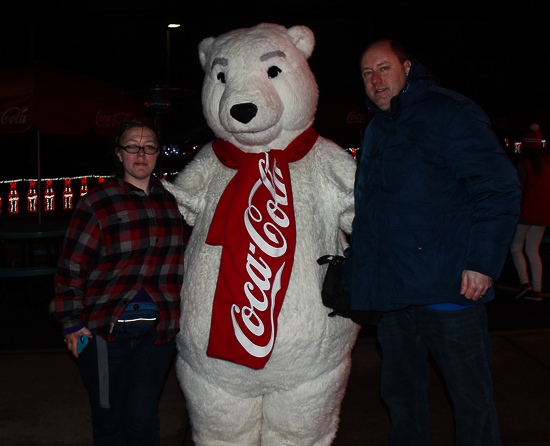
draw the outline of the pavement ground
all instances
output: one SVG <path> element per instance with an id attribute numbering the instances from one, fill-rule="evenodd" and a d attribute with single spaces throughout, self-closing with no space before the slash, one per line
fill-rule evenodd
<path id="1" fill-rule="evenodd" d="M 47 308 L 53 292 L 51 276 L 20 280 L 6 280 L 0 284 L 0 302 L 3 310 L 0 314 L 0 446 L 92 446 L 90 413 L 86 394 L 75 362 L 64 347 L 59 326 L 48 317 Z M 517 276 L 509 259 L 496 286 L 496 299 L 487 305 L 492 346 L 492 374 L 503 444 L 518 446 L 550 446 L 550 313 L 550 277 L 545 276 L 544 282 L 547 286 L 542 303 L 515 299 L 518 289 Z M 345 399 L 342 406 L 340 427 L 333 445 L 338 446 L 388 445 L 389 417 L 379 395 L 381 355 L 373 327 L 363 328 L 353 353 L 353 365 Z M 159 402 L 162 446 L 193 446 L 184 400 L 172 365 Z M 454 435 L 453 410 L 440 373 L 432 361 L 428 362 L 432 382 L 428 391 L 431 408 L 433 445 L 452 445 Z M 545 259 L 546 271 L 550 271 L 550 263 Z"/>

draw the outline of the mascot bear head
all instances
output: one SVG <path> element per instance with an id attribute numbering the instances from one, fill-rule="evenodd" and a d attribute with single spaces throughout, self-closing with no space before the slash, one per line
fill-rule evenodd
<path id="1" fill-rule="evenodd" d="M 314 48 L 314 35 L 308 27 L 295 26 L 288 29 L 282 26 L 273 24 L 261 24 L 252 28 L 234 30 L 216 38 L 212 37 L 204 39 L 199 46 L 200 61 L 205 72 L 202 95 L 203 110 L 208 124 L 217 137 L 224 139 L 245 152 L 253 153 L 284 149 L 293 139 L 313 125 L 318 99 L 318 87 L 307 61 Z"/>

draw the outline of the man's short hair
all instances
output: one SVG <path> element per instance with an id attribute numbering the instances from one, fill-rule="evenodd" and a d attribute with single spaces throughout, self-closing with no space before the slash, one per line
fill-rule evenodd
<path id="1" fill-rule="evenodd" d="M 157 136 L 154 126 L 149 122 L 143 119 L 136 118 L 131 120 L 123 122 L 117 129 L 115 137 L 115 147 L 119 147 L 122 138 L 124 134 L 128 129 L 135 128 L 148 128 L 154 134 L 158 144 L 159 143 L 158 138 L 158 134 Z"/>
<path id="2" fill-rule="evenodd" d="M 389 44 L 392 51 L 398 59 L 402 64 L 409 59 L 406 51 L 400 43 L 393 39 L 379 39 L 374 41 L 368 45 L 366 49 L 364 50 L 363 55 L 373 46 L 380 43 L 385 42 Z"/>

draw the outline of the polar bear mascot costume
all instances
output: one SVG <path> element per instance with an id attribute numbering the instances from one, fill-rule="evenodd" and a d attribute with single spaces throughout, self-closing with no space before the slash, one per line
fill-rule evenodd
<path id="1" fill-rule="evenodd" d="M 167 188 L 176 196 L 182 213 L 193 229 L 186 253 L 177 367 L 190 418 L 196 446 L 249 445 L 330 445 L 336 433 L 340 409 L 351 365 L 351 352 L 359 327 L 349 319 L 327 316 L 330 310 L 322 305 L 321 288 L 326 269 L 315 262 L 320 256 L 342 252 L 342 231 L 351 232 L 355 160 L 337 145 L 319 136 L 312 127 L 318 99 L 318 87 L 307 62 L 315 44 L 312 30 L 299 25 L 288 29 L 275 24 L 262 24 L 249 29 L 238 29 L 221 36 L 203 40 L 199 46 L 200 61 L 205 72 L 202 94 L 203 112 L 217 139 L 205 146 Z"/>

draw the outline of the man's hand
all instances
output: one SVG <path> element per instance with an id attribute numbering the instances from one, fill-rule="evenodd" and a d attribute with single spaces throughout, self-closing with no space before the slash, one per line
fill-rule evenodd
<path id="1" fill-rule="evenodd" d="M 74 333 L 69 334 L 64 336 L 65 340 L 68 350 L 72 352 L 72 353 L 77 359 L 78 357 L 77 349 L 78 345 L 78 340 L 81 335 L 84 335 L 91 339 L 92 335 L 91 332 L 86 328 L 82 328 L 82 329 Z"/>
<path id="2" fill-rule="evenodd" d="M 465 297 L 472 300 L 476 301 L 484 296 L 487 291 L 492 285 L 493 281 L 491 277 L 485 275 L 478 272 L 468 270 L 464 270 L 462 274 L 461 294 L 466 296 Z"/>

